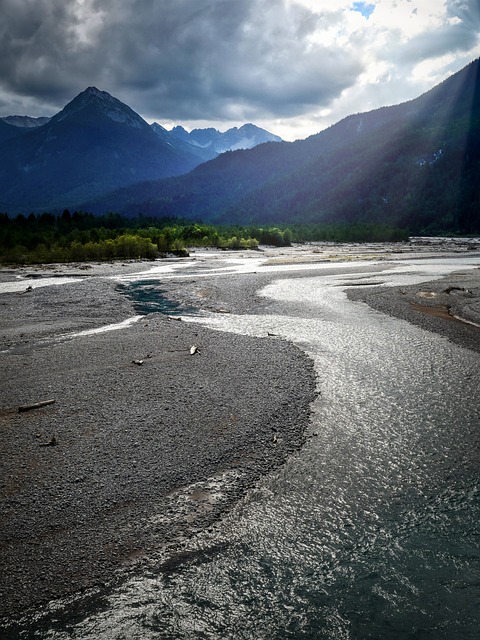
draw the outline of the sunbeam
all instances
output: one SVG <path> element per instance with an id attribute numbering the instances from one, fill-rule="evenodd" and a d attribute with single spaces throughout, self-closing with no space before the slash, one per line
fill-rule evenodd
<path id="1" fill-rule="evenodd" d="M 478 169 L 475 165 L 478 158 L 478 111 L 480 98 L 478 80 L 480 69 L 478 60 L 470 64 L 461 72 L 450 78 L 428 93 L 421 99 L 422 115 L 417 125 L 416 135 L 419 142 L 423 147 L 417 161 L 419 165 L 417 185 L 413 185 L 413 194 L 417 201 L 417 207 L 412 206 L 417 216 L 424 216 L 428 231 L 434 233 L 452 227 L 469 234 L 474 230 L 472 226 L 474 213 Z M 439 199 L 437 193 L 444 193 L 444 198 Z"/>

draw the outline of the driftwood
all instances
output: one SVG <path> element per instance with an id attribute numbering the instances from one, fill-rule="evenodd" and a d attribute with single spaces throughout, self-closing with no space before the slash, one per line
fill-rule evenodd
<path id="1" fill-rule="evenodd" d="M 19 412 L 24 412 L 43 407 L 52 404 L 56 401 L 53 399 L 50 400 L 42 401 L 36 403 L 19 406 Z"/>
<path id="2" fill-rule="evenodd" d="M 189 352 L 190 352 L 190 355 L 199 354 L 200 356 L 200 351 L 198 347 L 196 345 L 192 345 Z M 185 352 L 187 350 L 184 348 L 180 349 L 169 349 L 168 352 L 171 353 L 181 352 Z"/>
<path id="3" fill-rule="evenodd" d="M 33 288 L 30 284 L 25 290 L 20 293 L 23 294 L 33 291 Z"/>

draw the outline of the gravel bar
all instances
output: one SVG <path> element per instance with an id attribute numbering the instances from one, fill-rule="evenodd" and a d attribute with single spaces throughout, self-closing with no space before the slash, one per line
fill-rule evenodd
<path id="1" fill-rule="evenodd" d="M 6 619 L 51 600 L 98 585 L 107 585 L 125 571 L 145 566 L 161 553 L 173 559 L 188 539 L 208 527 L 263 474 L 278 465 L 303 444 L 316 384 L 312 363 L 297 347 L 279 339 L 246 337 L 215 331 L 154 312 L 125 329 L 78 337 L 71 333 L 121 321 L 136 314 L 131 303 L 107 276 L 115 274 L 115 265 L 76 274 L 71 266 L 66 274 L 83 276 L 82 282 L 41 287 L 41 278 L 51 274 L 42 269 L 18 272 L 24 284 L 35 278 L 34 289 L 3 293 L 0 297 L 2 323 L 0 333 L 1 367 L 0 444 L 0 550 L 2 559 L 0 613 Z M 19 407 L 51 400 L 55 402 L 20 413 Z M 1 272 L 0 282 L 12 281 L 12 272 Z M 122 271 L 139 271 L 139 264 L 122 266 Z M 66 271 L 59 266 L 52 274 L 59 278 Z M 247 299 L 250 284 L 244 288 L 243 302 Z"/>

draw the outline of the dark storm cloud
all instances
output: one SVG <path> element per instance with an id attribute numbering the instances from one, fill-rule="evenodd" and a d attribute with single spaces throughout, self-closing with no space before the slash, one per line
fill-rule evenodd
<path id="1" fill-rule="evenodd" d="M 148 119 L 192 123 L 197 120 L 231 124 L 249 121 L 279 124 L 296 130 L 315 132 L 317 126 L 331 124 L 337 116 L 404 100 L 429 87 L 436 78 L 457 70 L 479 53 L 480 0 L 448 0 L 444 3 L 422 0 L 376 0 L 366 4 L 341 0 L 0 0 L 0 114 L 52 115 L 90 84 L 113 94 Z M 376 5 L 367 20 L 359 9 Z"/>
<path id="2" fill-rule="evenodd" d="M 348 56 L 311 43 L 308 38 L 318 26 L 318 19 L 304 8 L 294 7 L 287 8 L 282 0 L 168 0 L 153 2 L 139 0 L 122 5 L 121 11 L 113 2 L 108 26 L 102 34 L 101 50 L 109 61 L 108 68 L 115 85 L 131 91 L 132 99 L 141 94 L 145 107 L 166 117 L 191 119 L 202 118 L 242 117 L 242 112 L 252 111 L 260 115 L 289 115 L 303 111 L 306 105 L 326 103 L 354 81 L 360 70 L 359 63 Z"/>
<path id="3" fill-rule="evenodd" d="M 165 118 L 182 119 L 243 117 L 246 113 L 259 117 L 294 115 L 313 105 L 321 107 L 327 104 L 355 81 L 362 69 L 359 60 L 345 50 L 324 46 L 310 36 L 321 27 L 322 17 L 303 7 L 277 0 L 85 0 L 0 0 L 0 82 L 3 95 L 35 96 L 40 103 L 61 105 L 92 83 L 116 95 L 142 113 L 158 114 Z"/>
<path id="4" fill-rule="evenodd" d="M 55 99 L 57 95 L 61 95 L 69 77 L 63 67 L 63 60 L 68 61 L 76 47 L 75 36 L 72 29 L 77 21 L 69 5 L 59 0 L 0 0 L 0 81 L 5 90 L 27 95 L 35 94 L 39 97 L 51 97 Z"/>

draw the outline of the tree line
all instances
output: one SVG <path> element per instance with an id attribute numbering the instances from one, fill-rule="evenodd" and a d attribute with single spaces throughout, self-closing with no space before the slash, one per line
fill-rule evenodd
<path id="1" fill-rule="evenodd" d="M 169 254 L 186 255 L 188 247 L 213 247 L 221 249 L 257 249 L 259 245 L 290 246 L 292 242 L 323 241 L 345 242 L 380 241 L 405 241 L 408 237 L 407 231 L 381 224 L 346 225 L 324 224 L 294 225 L 289 227 L 285 225 L 216 225 L 171 218 L 158 218 L 142 216 L 131 218 L 112 213 L 97 217 L 89 213 L 65 210 L 62 214 L 54 215 L 50 213 L 10 216 L 0 213 L 0 262 L 4 264 L 22 264 L 112 260 L 119 259 L 153 259 Z"/>

